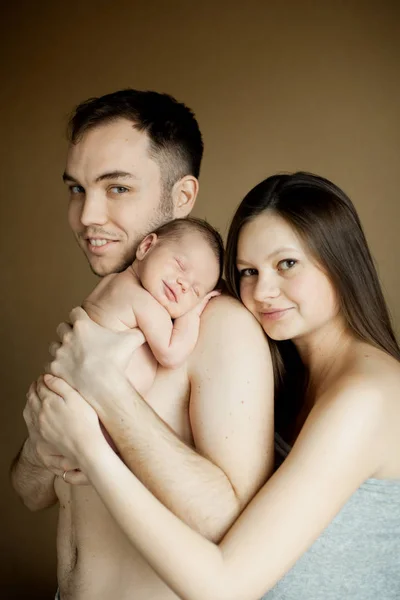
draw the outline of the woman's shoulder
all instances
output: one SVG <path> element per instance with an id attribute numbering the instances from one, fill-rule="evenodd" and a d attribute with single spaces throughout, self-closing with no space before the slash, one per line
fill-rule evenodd
<path id="1" fill-rule="evenodd" d="M 382 460 L 382 469 L 378 470 L 376 476 L 380 478 L 389 477 L 400 477 L 400 459 L 396 460 L 394 456 L 400 456 L 400 443 L 398 433 L 400 425 L 400 363 L 382 351 L 365 344 L 359 344 L 353 351 L 348 361 L 336 379 L 327 387 L 317 403 L 315 417 L 330 426 L 334 422 L 341 423 L 340 427 L 349 426 L 354 433 L 362 438 L 365 432 L 381 446 Z"/>
<path id="2" fill-rule="evenodd" d="M 354 346 L 351 358 L 346 364 L 340 379 L 342 380 L 342 385 L 349 386 L 357 388 L 359 386 L 363 387 L 367 386 L 378 394 L 383 391 L 386 396 L 394 392 L 400 396 L 400 362 L 382 350 L 365 343 L 360 342 Z"/>
<path id="3" fill-rule="evenodd" d="M 339 373 L 337 371 L 335 378 L 331 380 L 325 389 L 323 396 L 327 399 L 344 396 L 347 400 L 350 396 L 355 396 L 355 401 L 361 396 L 372 400 L 386 402 L 392 399 L 400 400 L 400 362 L 383 351 L 365 343 L 356 343 L 351 349 Z"/>

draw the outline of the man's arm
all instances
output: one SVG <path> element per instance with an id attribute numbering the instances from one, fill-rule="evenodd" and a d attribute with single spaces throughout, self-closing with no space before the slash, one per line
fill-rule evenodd
<path id="1" fill-rule="evenodd" d="M 57 502 L 57 498 L 54 488 L 54 484 L 55 474 L 38 462 L 35 458 L 30 438 L 27 438 L 18 454 L 11 465 L 10 476 L 12 486 L 27 508 L 33 511 L 41 510 L 53 505 Z"/>
<path id="2" fill-rule="evenodd" d="M 268 345 L 259 325 L 245 308 L 233 299 L 222 297 L 214 300 L 203 314 L 199 341 L 188 365 L 191 388 L 190 413 L 195 442 L 200 454 L 185 444 L 135 391 L 121 374 L 109 364 L 96 361 L 72 361 L 73 347 L 79 346 L 76 354 L 82 360 L 83 332 L 96 331 L 90 324 L 74 326 L 77 338 L 67 341 L 71 351 L 65 348 L 53 364 L 52 373 L 62 377 L 80 392 L 94 408 L 114 440 L 125 463 L 162 502 L 189 525 L 211 539 L 216 540 L 221 537 L 265 480 L 272 469 L 273 453 L 273 377 Z M 62 356 L 69 355 L 64 361 L 68 368 L 63 368 Z M 90 355 L 90 344 L 86 343 L 86 352 Z M 79 387 L 85 379 L 85 390 Z M 81 372 L 85 368 L 92 372 Z"/>

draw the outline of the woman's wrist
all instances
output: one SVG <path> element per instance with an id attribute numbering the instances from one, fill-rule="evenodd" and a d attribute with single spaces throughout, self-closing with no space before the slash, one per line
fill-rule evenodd
<path id="1" fill-rule="evenodd" d="M 77 448 L 77 453 L 79 453 L 79 464 L 81 469 L 90 480 L 90 473 L 96 466 L 109 460 L 109 453 L 115 454 L 102 434 L 98 440 L 94 441 L 90 440 L 86 441 L 84 447 Z"/>
<path id="2" fill-rule="evenodd" d="M 88 444 L 88 446 L 82 454 L 80 461 L 80 467 L 83 472 L 94 487 L 100 474 L 100 476 L 106 472 L 112 472 L 112 465 L 115 464 L 115 460 L 121 461 L 105 439 L 104 437 L 103 440 L 95 444 Z"/>

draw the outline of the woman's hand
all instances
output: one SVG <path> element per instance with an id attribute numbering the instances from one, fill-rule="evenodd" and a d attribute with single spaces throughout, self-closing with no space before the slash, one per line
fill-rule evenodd
<path id="1" fill-rule="evenodd" d="M 30 387 L 27 394 L 27 401 L 23 412 L 23 416 L 28 430 L 28 438 L 25 445 L 26 457 L 29 462 L 34 466 L 38 466 L 45 467 L 55 475 L 61 477 L 64 473 L 68 473 L 63 478 L 73 485 L 87 485 L 88 481 L 84 474 L 78 469 L 76 464 L 73 463 L 62 454 L 57 447 L 49 444 L 44 440 L 40 432 L 39 416 L 41 412 L 42 406 L 40 399 L 37 393 L 37 383 L 33 382 Z"/>
<path id="2" fill-rule="evenodd" d="M 50 445 L 55 447 L 69 460 L 80 468 L 82 457 L 85 453 L 85 449 L 89 447 L 93 450 L 93 446 L 97 444 L 102 445 L 107 444 L 101 431 L 97 414 L 78 392 L 61 379 L 50 375 L 46 375 L 37 383 L 37 394 L 41 402 L 41 409 L 38 417 L 40 436 Z"/>
<path id="3" fill-rule="evenodd" d="M 141 331 L 137 329 L 120 332 L 113 332 L 102 327 L 90 319 L 86 312 L 78 306 L 70 314 L 70 323 L 61 323 L 56 330 L 61 342 L 54 342 L 50 347 L 50 352 L 54 359 L 50 364 L 48 369 L 51 374 L 62 379 L 79 392 L 88 400 L 96 396 L 96 386 L 101 385 L 101 376 L 112 366 L 123 373 L 127 367 L 133 353 L 146 341 Z"/>

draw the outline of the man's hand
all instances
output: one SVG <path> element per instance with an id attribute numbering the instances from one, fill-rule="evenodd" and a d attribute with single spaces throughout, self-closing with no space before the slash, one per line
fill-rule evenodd
<path id="1" fill-rule="evenodd" d="M 79 485 L 84 485 L 88 484 L 87 478 L 77 469 L 77 464 L 66 458 L 60 451 L 57 445 L 49 444 L 42 436 L 40 430 L 40 423 L 42 408 L 42 404 L 38 392 L 38 388 L 44 384 L 42 376 L 38 381 L 31 384 L 27 394 L 27 402 L 23 414 L 24 419 L 27 426 L 29 436 L 25 444 L 25 459 L 34 466 L 45 467 L 56 476 L 62 476 L 66 470 L 69 474 L 64 478 L 68 483 Z"/>
<path id="2" fill-rule="evenodd" d="M 54 358 L 49 367 L 49 372 L 53 375 L 62 379 L 75 389 L 85 398 L 93 397 L 96 393 L 96 385 L 99 385 L 99 375 L 111 364 L 123 373 L 128 365 L 133 352 L 139 348 L 146 340 L 139 329 L 130 330 L 122 332 L 114 332 L 106 329 L 91 320 L 87 314 L 80 306 L 70 312 L 70 323 L 61 323 L 56 330 L 62 344 L 55 342 L 50 347 L 50 352 Z"/>

